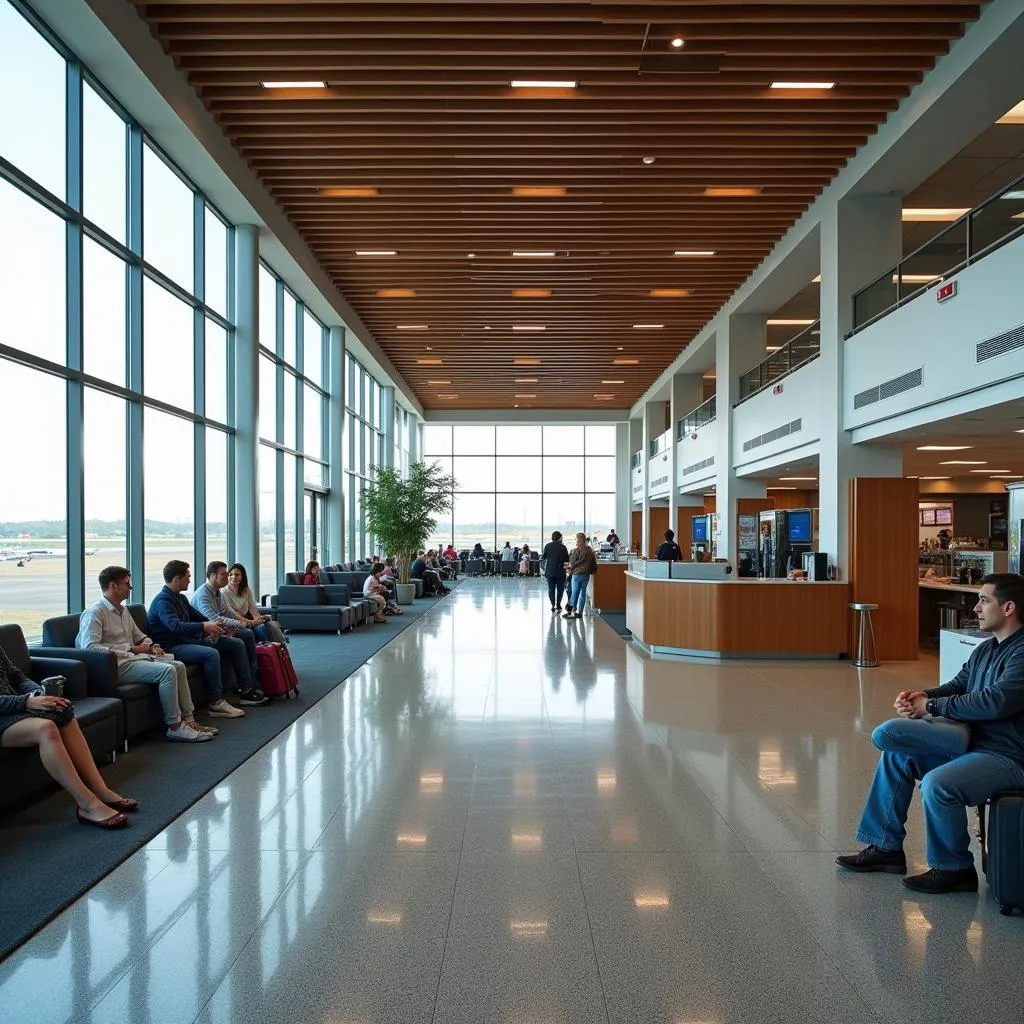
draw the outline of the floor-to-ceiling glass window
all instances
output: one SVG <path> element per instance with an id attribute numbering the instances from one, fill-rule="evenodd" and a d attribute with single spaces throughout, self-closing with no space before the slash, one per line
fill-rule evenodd
<path id="1" fill-rule="evenodd" d="M 487 550 L 497 550 L 505 545 L 541 547 L 552 531 L 559 530 L 570 539 L 578 531 L 603 539 L 615 526 L 615 425 L 449 425 L 425 424 L 423 428 L 423 460 L 439 463 L 444 472 L 453 474 L 457 484 L 452 513 L 438 524 L 436 542 L 452 541 L 459 550 L 470 548 L 479 541 Z"/>
<path id="2" fill-rule="evenodd" d="M 325 382 L 326 329 L 270 268 L 259 265 L 259 402 L 258 513 L 260 536 L 260 590 L 269 594 L 284 580 L 284 572 L 301 570 L 310 556 L 311 537 L 307 528 L 305 489 L 326 494 L 327 466 L 324 440 L 327 409 Z"/>
<path id="3" fill-rule="evenodd" d="M 362 494 L 373 478 L 375 467 L 384 462 L 384 444 L 382 387 L 358 361 L 346 352 L 344 377 L 345 383 L 345 427 L 347 442 L 345 447 L 346 515 L 346 554 L 348 561 L 374 554 L 374 537 L 366 532 L 362 504 Z"/>
<path id="4" fill-rule="evenodd" d="M 234 337 L 227 310 L 232 229 L 68 50 L 16 0 L 0 0 L 0 119 L 0 313 L 0 429 L 7 440 L 0 515 L 0 621 L 20 623 L 29 639 L 39 638 L 42 621 L 96 599 L 98 571 L 107 564 L 126 564 L 135 571 L 135 599 L 148 600 L 162 583 L 160 568 L 172 556 L 196 564 L 228 551 L 228 464 L 233 435 L 227 392 Z"/>

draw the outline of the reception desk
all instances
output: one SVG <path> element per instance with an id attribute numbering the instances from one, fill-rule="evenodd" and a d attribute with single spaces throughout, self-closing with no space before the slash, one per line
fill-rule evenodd
<path id="1" fill-rule="evenodd" d="M 851 616 L 849 583 L 725 578 L 720 580 L 652 579 L 628 570 L 625 575 L 627 625 L 636 640 L 653 652 L 719 658 L 841 657 L 848 654 Z"/>
<path id="2" fill-rule="evenodd" d="M 598 560 L 598 573 L 591 578 L 591 600 L 594 608 L 600 611 L 623 612 L 626 607 L 625 575 L 628 564 L 624 561 L 610 561 Z"/>

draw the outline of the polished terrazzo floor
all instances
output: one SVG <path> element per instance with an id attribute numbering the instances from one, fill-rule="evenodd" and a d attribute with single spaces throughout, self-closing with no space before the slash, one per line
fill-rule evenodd
<path id="1" fill-rule="evenodd" d="M 0 966 L 0 1022 L 351 1024 L 453 1022 L 707 1024 L 1018 1021 L 1024 988 L 1018 966 L 1024 943 L 1024 918 L 1003 919 L 986 893 L 913 899 L 895 876 L 852 876 L 834 867 L 835 851 L 848 849 L 875 758 L 866 733 L 888 714 L 897 690 L 935 681 L 935 659 L 859 672 L 846 663 L 711 663 L 642 657 L 596 618 L 569 622 L 552 616 L 537 581 L 483 579 L 463 585 Z M 915 807 L 908 853 L 913 866 L 923 865 L 919 814 Z"/>

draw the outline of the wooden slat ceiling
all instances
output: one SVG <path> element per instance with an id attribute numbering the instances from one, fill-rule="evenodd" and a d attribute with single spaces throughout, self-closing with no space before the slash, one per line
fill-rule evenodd
<path id="1" fill-rule="evenodd" d="M 538 0 L 530 2 L 185 2 L 135 3 L 156 35 L 427 408 L 621 408 L 634 402 L 754 269 L 798 216 L 979 13 L 980 4 L 951 0 L 791 0 L 661 2 Z M 641 60 L 690 60 L 712 54 L 714 73 L 639 73 Z M 576 89 L 524 90 L 509 86 L 518 78 L 576 80 Z M 835 81 L 832 90 L 771 90 L 771 81 Z M 266 80 L 325 80 L 327 89 L 265 89 Z M 759 189 L 755 197 L 708 197 L 703 190 L 718 187 Z M 376 189 L 372 196 L 324 197 L 321 188 Z M 563 189 L 564 195 L 514 195 L 516 188 Z M 356 257 L 355 250 L 397 250 L 397 257 Z M 711 257 L 675 257 L 675 250 L 711 250 Z M 652 297 L 658 289 L 685 289 L 685 296 Z M 554 257 L 513 257 L 519 251 L 555 252 Z"/>

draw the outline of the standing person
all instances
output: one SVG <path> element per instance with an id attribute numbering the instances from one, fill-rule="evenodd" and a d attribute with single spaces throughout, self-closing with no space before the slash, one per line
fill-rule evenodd
<path id="1" fill-rule="evenodd" d="M 576 535 L 576 545 L 569 556 L 570 598 L 563 618 L 581 618 L 585 605 L 590 576 L 597 572 L 597 561 L 596 554 L 587 542 L 586 534 L 579 531 Z"/>
<path id="2" fill-rule="evenodd" d="M 228 579 L 227 586 L 221 590 L 221 597 L 230 614 L 234 617 L 245 621 L 260 641 L 286 643 L 288 639 L 284 631 L 272 617 L 261 613 L 248 582 L 246 569 L 241 563 L 233 563 L 228 569 Z"/>
<path id="3" fill-rule="evenodd" d="M 106 829 L 123 828 L 130 824 L 124 812 L 138 810 L 138 801 L 120 795 L 106 785 L 95 763 L 93 756 L 74 716 L 74 708 L 67 698 L 46 695 L 41 686 L 29 679 L 12 663 L 4 650 L 0 647 L 0 746 L 11 749 L 37 747 L 45 770 L 75 799 L 77 821 Z"/>
<path id="4" fill-rule="evenodd" d="M 317 561 L 312 560 L 307 562 L 304 570 L 303 585 L 320 585 L 320 581 L 321 567 Z"/>
<path id="5" fill-rule="evenodd" d="M 928 872 L 903 878 L 905 887 L 924 893 L 976 892 L 978 881 L 967 823 L 967 807 L 980 805 L 1001 791 L 1024 788 L 1024 577 L 1015 573 L 989 574 L 982 579 L 975 611 L 981 628 L 994 636 L 977 647 L 955 678 L 939 687 L 899 693 L 894 706 L 899 716 L 875 728 L 871 740 L 881 752 L 857 832 L 858 841 L 869 844 L 857 853 L 838 857 L 837 864 L 851 871 L 905 874 L 907 865 L 903 847 L 906 819 L 915 788 L 919 788 L 924 811 Z"/>
<path id="6" fill-rule="evenodd" d="M 194 708 L 185 665 L 169 656 L 140 629 L 124 605 L 132 590 L 130 571 L 122 566 L 108 566 L 101 571 L 98 578 L 103 598 L 80 613 L 80 631 L 75 640 L 76 648 L 86 650 L 108 650 L 116 656 L 118 682 L 141 682 L 155 685 L 158 689 L 166 726 L 166 738 L 171 741 L 196 743 L 210 740 L 218 733 L 215 728 L 197 725 L 194 716 Z"/>
<path id="7" fill-rule="evenodd" d="M 611 531 L 606 538 L 606 543 L 617 547 L 621 542 L 614 528 Z"/>
<path id="8" fill-rule="evenodd" d="M 664 532 L 664 541 L 659 546 L 656 553 L 657 560 L 662 561 L 682 561 L 682 554 L 681 550 L 674 540 L 674 531 L 669 529 Z"/>
<path id="9" fill-rule="evenodd" d="M 551 541 L 545 545 L 541 557 L 542 570 L 547 582 L 548 592 L 552 613 L 559 612 L 566 583 L 566 565 L 569 561 L 569 554 L 568 550 L 562 541 L 562 534 L 558 531 L 554 531 L 551 536 Z"/>
<path id="10" fill-rule="evenodd" d="M 530 549 L 528 545 L 524 543 L 520 556 L 519 572 L 521 576 L 528 576 L 530 573 Z"/>

